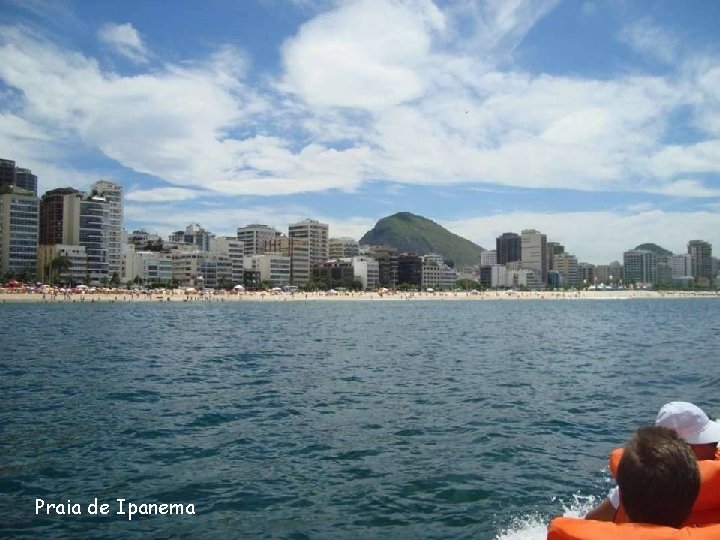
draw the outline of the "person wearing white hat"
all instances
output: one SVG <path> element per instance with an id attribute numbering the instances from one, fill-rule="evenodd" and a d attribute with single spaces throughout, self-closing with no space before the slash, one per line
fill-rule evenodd
<path id="1" fill-rule="evenodd" d="M 698 460 L 712 460 L 716 459 L 717 446 L 720 441 L 720 423 L 709 419 L 704 411 L 692 403 L 675 401 L 662 406 L 656 418 L 655 425 L 672 429 L 690 446 Z M 596 507 L 589 511 L 585 518 L 602 521 L 613 521 L 620 503 L 620 495 L 619 488 L 615 487 L 609 493 L 607 498 Z"/>

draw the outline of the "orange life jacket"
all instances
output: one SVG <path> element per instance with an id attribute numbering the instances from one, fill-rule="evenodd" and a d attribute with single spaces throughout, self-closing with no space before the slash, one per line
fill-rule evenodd
<path id="1" fill-rule="evenodd" d="M 713 460 L 702 460 L 697 462 L 700 472 L 701 483 L 700 490 L 689 517 L 683 525 L 702 525 L 720 523 L 720 460 Z M 619 448 L 611 452 L 609 462 L 610 471 L 613 477 L 616 477 L 623 449 Z M 629 520 L 621 504 L 615 516 L 615 523 L 624 523 Z"/>
<path id="2" fill-rule="evenodd" d="M 565 517 L 557 517 L 550 522 L 547 534 L 547 540 L 611 540 L 615 539 L 650 540 L 718 540 L 720 536 L 720 525 L 709 525 L 701 527 L 684 527 L 679 529 L 663 526 L 633 523 L 616 523 Z"/>

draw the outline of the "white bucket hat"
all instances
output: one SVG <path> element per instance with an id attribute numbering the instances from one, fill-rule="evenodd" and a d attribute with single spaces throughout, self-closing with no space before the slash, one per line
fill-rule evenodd
<path id="1" fill-rule="evenodd" d="M 655 425 L 675 430 L 679 436 L 689 444 L 707 444 L 720 442 L 720 423 L 710 420 L 703 410 L 690 402 L 671 402 L 662 406 L 657 416 Z"/>

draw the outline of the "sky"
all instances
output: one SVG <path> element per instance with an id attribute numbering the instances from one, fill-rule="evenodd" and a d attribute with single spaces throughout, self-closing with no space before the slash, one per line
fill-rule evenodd
<path id="1" fill-rule="evenodd" d="M 402 211 L 417 213 L 490 250 L 499 234 L 537 228 L 586 263 L 607 264 L 642 242 L 654 242 L 676 253 L 686 252 L 689 239 L 704 239 L 720 251 L 720 4 L 707 0 L 662 1 L 388 0 L 203 0 L 97 2 L 50 0 L 0 0 L 0 155 L 36 172 L 40 191 L 69 186 L 85 189 L 100 178 L 116 181 L 125 188 L 125 227 L 163 235 L 196 222 L 217 235 L 234 235 L 239 226 L 262 222 L 286 232 L 289 224 L 309 217 L 330 224 L 330 235 L 359 238 L 381 218 Z"/>

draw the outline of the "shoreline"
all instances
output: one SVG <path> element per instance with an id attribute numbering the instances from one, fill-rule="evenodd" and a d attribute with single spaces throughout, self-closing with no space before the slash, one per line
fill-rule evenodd
<path id="1" fill-rule="evenodd" d="M 486 301 L 539 300 L 618 300 L 655 299 L 720 298 L 720 291 L 637 291 L 631 290 L 609 291 L 508 291 L 460 292 L 400 292 L 390 293 L 368 292 L 351 292 L 329 295 L 324 292 L 293 293 L 245 292 L 238 294 L 228 292 L 219 294 L 187 293 L 183 291 L 167 291 L 160 293 L 132 292 L 74 293 L 66 294 L 14 292 L 0 291 L 0 303 L 102 303 L 155 302 L 211 303 L 220 302 L 276 302 L 355 301 Z"/>

